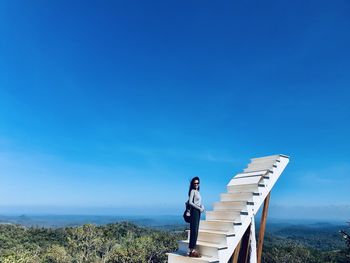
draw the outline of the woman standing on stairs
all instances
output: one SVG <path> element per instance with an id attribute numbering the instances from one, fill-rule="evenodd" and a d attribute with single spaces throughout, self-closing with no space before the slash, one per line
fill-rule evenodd
<path id="1" fill-rule="evenodd" d="M 204 212 L 204 206 L 202 205 L 200 191 L 199 193 L 200 188 L 199 183 L 200 185 L 200 181 L 199 177 L 194 177 L 191 181 L 188 194 L 189 198 L 189 203 L 191 206 L 190 229 L 189 251 L 188 256 L 193 257 L 200 257 L 199 253 L 195 250 L 195 248 L 197 241 L 199 227 L 200 217 L 202 212 Z"/>

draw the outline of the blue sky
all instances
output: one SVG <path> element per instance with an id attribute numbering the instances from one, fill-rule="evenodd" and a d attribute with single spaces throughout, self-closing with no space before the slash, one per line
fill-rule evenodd
<path id="1" fill-rule="evenodd" d="M 272 207 L 328 207 L 342 208 L 350 218 L 350 199 L 348 195 L 350 167 L 349 141 L 350 89 L 350 1 L 251 1 L 247 2 L 227 1 L 31 1 L 4 1 L 0 2 L 0 213 L 12 210 L 57 212 L 146 213 L 153 211 L 175 214 L 183 209 L 189 178 L 199 175 L 202 181 L 202 194 L 207 206 L 218 200 L 230 178 L 245 167 L 250 158 L 279 153 L 291 155 L 291 162 L 272 193 Z"/>

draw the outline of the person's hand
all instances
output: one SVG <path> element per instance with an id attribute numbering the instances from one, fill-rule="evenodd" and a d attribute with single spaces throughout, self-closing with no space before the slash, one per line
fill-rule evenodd
<path id="1" fill-rule="evenodd" d="M 205 210 L 204 205 L 201 205 L 201 212 L 204 212 Z"/>

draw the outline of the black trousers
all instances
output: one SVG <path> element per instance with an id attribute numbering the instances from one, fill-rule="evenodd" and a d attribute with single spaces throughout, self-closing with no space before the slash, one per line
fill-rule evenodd
<path id="1" fill-rule="evenodd" d="M 192 208 L 191 212 L 190 227 L 190 236 L 189 249 L 194 249 L 196 245 L 198 236 L 199 225 L 201 213 L 200 210 L 196 209 L 197 208 Z"/>

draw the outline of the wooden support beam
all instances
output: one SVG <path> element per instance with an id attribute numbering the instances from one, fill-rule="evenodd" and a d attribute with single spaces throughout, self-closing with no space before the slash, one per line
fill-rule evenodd
<path id="1" fill-rule="evenodd" d="M 232 263 L 238 263 L 238 259 L 241 246 L 241 241 L 242 241 L 241 239 L 237 246 L 233 254 L 232 259 Z"/>
<path id="2" fill-rule="evenodd" d="M 257 257 L 257 263 L 261 263 L 262 255 L 263 243 L 265 231 L 267 216 L 269 203 L 270 197 L 270 192 L 265 199 L 264 201 L 264 205 L 262 214 L 261 218 L 259 234 L 258 240 Z"/>

